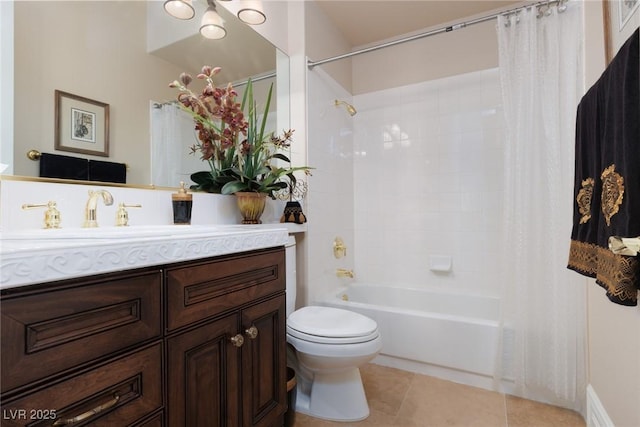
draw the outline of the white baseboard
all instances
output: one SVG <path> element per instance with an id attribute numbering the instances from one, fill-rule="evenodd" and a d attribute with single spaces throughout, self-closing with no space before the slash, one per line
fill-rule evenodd
<path id="1" fill-rule="evenodd" d="M 586 427 L 616 427 L 610 418 L 592 386 L 589 384 L 587 387 L 587 412 Z"/>

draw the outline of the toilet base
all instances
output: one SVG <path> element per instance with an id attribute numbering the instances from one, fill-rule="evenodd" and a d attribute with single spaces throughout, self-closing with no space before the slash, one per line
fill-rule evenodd
<path id="1" fill-rule="evenodd" d="M 302 379 L 298 384 L 296 392 L 296 411 L 314 417 L 334 421 L 358 421 L 366 419 L 370 412 L 362 382 L 359 369 L 353 368 L 337 372 L 321 373 L 315 373 L 311 383 Z"/>

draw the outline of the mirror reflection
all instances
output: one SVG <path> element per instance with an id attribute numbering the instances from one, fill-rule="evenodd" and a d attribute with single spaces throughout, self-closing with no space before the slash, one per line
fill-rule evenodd
<path id="1" fill-rule="evenodd" d="M 250 27 L 240 21 L 223 7 L 218 7 L 218 11 L 225 21 L 227 36 L 220 40 L 204 39 L 198 32 L 200 17 L 207 6 L 196 3 L 196 17 L 190 21 L 181 21 L 164 13 L 162 1 L 136 2 L 93 2 L 36 1 L 14 3 L 14 175 L 39 176 L 39 162 L 28 159 L 26 155 L 30 150 L 127 165 L 127 184 L 177 186 L 172 178 L 162 183 L 154 182 L 152 170 L 163 170 L 177 150 L 186 155 L 194 140 L 193 129 L 186 125 L 180 127 L 185 131 L 161 137 L 174 149 L 168 150 L 151 144 L 153 129 L 157 131 L 159 118 L 153 114 L 178 94 L 167 85 L 185 71 L 195 76 L 203 65 L 221 66 L 223 70 L 218 76 L 217 84 L 246 81 L 250 77 L 275 75 L 277 49 Z M 54 141 L 58 125 L 55 119 L 55 89 L 104 104 L 109 105 L 108 157 L 99 157 L 80 153 L 54 150 Z M 191 156 L 189 165 L 178 173 L 195 172 L 204 168 L 197 156 Z M 83 126 L 90 128 L 93 119 L 83 116 Z M 278 104 L 283 104 L 283 88 L 278 87 Z M 85 137 L 84 144 L 91 148 L 90 138 Z"/>
<path id="2" fill-rule="evenodd" d="M 204 171 L 209 171 L 208 163 L 200 159 L 200 153 L 194 154 L 191 149 L 184 149 L 196 143 L 197 133 L 194 128 L 194 121 L 191 115 L 180 108 L 176 102 L 153 102 L 151 106 L 151 170 L 152 182 L 158 186 L 175 186 L 180 182 L 191 183 L 190 176 L 193 172 Z M 277 98 L 275 94 L 275 77 L 267 74 L 264 78 L 252 79 L 253 92 L 256 100 L 267 100 L 270 86 L 274 85 L 274 90 L 265 128 L 267 132 L 276 131 L 280 128 L 278 124 Z M 237 100 L 241 102 L 246 86 L 246 82 L 238 82 L 234 87 L 238 93 Z M 194 81 L 192 87 L 198 94 L 202 85 L 195 84 L 201 82 Z M 261 115 L 257 118 L 261 120 Z M 176 140 L 181 142 L 176 144 Z"/>

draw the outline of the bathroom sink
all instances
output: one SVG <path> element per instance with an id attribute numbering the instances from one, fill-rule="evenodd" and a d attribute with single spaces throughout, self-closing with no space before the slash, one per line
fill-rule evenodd
<path id="1" fill-rule="evenodd" d="M 24 230 L 12 232 L 6 232 L 0 233 L 1 240 L 38 240 L 61 239 L 122 239 L 156 237 L 199 234 L 197 235 L 213 235 L 242 232 L 250 231 L 251 228 L 240 225 L 151 225 L 147 226 L 108 227 L 90 228 L 69 228 Z"/>

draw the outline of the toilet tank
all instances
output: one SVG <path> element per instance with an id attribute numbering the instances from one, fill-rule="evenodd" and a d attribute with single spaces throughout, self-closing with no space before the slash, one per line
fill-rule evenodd
<path id="1" fill-rule="evenodd" d="M 285 249 L 286 277 L 286 315 L 287 317 L 295 310 L 296 296 L 296 241 L 294 236 L 289 236 Z"/>

